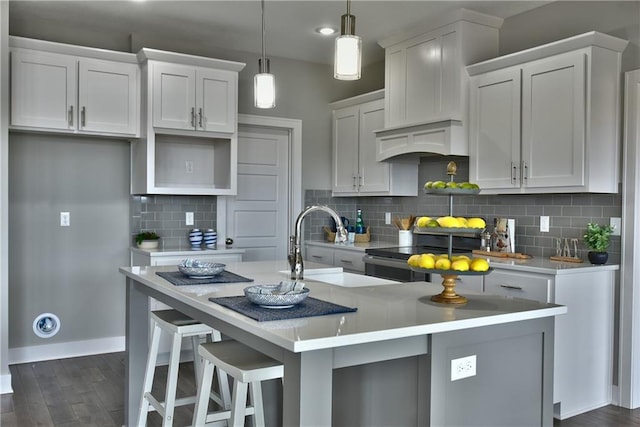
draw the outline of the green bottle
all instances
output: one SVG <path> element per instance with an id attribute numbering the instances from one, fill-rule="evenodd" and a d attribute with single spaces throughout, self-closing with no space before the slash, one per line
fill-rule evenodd
<path id="1" fill-rule="evenodd" d="M 362 218 L 362 211 L 361 209 L 357 209 L 357 213 L 355 229 L 355 233 L 358 234 L 364 234 L 365 232 L 365 227 Z"/>

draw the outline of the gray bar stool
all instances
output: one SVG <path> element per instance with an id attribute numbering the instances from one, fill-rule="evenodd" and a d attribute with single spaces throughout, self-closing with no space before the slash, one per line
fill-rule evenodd
<path id="1" fill-rule="evenodd" d="M 155 410 L 163 417 L 163 426 L 172 426 L 175 407 L 195 403 L 196 396 L 192 396 L 176 399 L 176 395 L 182 339 L 186 337 L 191 337 L 194 357 L 194 368 L 197 386 L 200 390 L 200 384 L 202 368 L 198 348 L 200 344 L 200 338 L 204 336 L 211 341 L 222 341 L 220 332 L 183 314 L 176 310 L 171 309 L 150 312 L 150 318 L 153 324 L 152 338 L 149 350 L 138 418 L 138 426 L 146 425 L 148 412 Z M 171 345 L 164 402 L 160 401 L 151 394 L 157 359 L 160 339 L 163 332 L 171 336 Z M 229 400 L 229 386 L 226 374 L 219 371 L 218 376 L 222 398 L 218 395 L 211 393 L 211 398 L 222 406 L 225 400 Z"/>
<path id="2" fill-rule="evenodd" d="M 261 382 L 272 379 L 283 378 L 284 368 L 280 362 L 237 341 L 225 341 L 208 343 L 200 345 L 198 351 L 204 362 L 202 377 L 194 411 L 193 426 L 202 426 L 206 424 L 229 419 L 229 426 L 238 427 L 244 426 L 245 416 L 252 415 L 253 426 L 265 426 L 262 396 Z M 224 410 L 208 413 L 208 402 L 215 368 L 225 372 L 234 379 L 232 402 L 224 401 Z M 249 392 L 251 406 L 247 406 L 247 388 Z"/>

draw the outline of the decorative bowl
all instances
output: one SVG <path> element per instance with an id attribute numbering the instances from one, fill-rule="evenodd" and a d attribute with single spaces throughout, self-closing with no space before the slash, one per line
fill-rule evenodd
<path id="1" fill-rule="evenodd" d="M 306 299 L 309 293 L 309 288 L 304 288 L 298 291 L 294 290 L 284 293 L 282 293 L 282 285 L 253 285 L 244 289 L 244 293 L 247 298 L 251 302 L 265 308 L 290 308 L 300 303 Z"/>
<path id="2" fill-rule="evenodd" d="M 180 272 L 192 278 L 211 278 L 223 272 L 226 265 L 221 263 L 212 263 L 204 262 L 192 259 L 185 259 L 182 263 L 177 266 Z"/>

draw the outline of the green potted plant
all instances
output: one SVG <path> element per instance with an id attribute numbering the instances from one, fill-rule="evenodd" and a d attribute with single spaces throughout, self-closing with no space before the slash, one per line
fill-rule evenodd
<path id="1" fill-rule="evenodd" d="M 583 237 L 585 245 L 591 250 L 588 254 L 589 261 L 593 264 L 605 264 L 608 258 L 607 248 L 609 247 L 610 237 L 613 231 L 613 227 L 606 225 L 602 226 L 595 223 L 587 223 L 587 230 Z"/>
<path id="2" fill-rule="evenodd" d="M 141 232 L 137 234 L 135 238 L 137 246 L 142 249 L 157 249 L 160 237 L 159 235 L 152 231 L 144 231 L 146 232 Z"/>

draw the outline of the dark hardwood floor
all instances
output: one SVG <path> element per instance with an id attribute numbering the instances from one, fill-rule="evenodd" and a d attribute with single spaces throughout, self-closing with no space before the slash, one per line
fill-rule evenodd
<path id="1" fill-rule="evenodd" d="M 122 426 L 123 422 L 124 352 L 9 366 L 12 376 L 14 393 L 1 395 L 1 413 L 0 426 L 5 427 L 56 426 L 72 427 L 107 426 Z M 640 409 L 630 410 L 613 406 L 608 406 L 563 421 L 555 420 L 554 427 L 627 427 L 640 426 Z M 187 396 L 195 393 L 195 388 L 192 363 L 185 363 L 181 365 L 178 396 Z M 192 405 L 179 408 L 176 408 L 174 425 L 179 426 L 191 425 Z M 160 397 L 166 380 L 166 367 L 159 367 L 156 373 L 153 392 Z M 148 426 L 161 426 L 161 418 L 153 411 L 148 418 Z"/>

